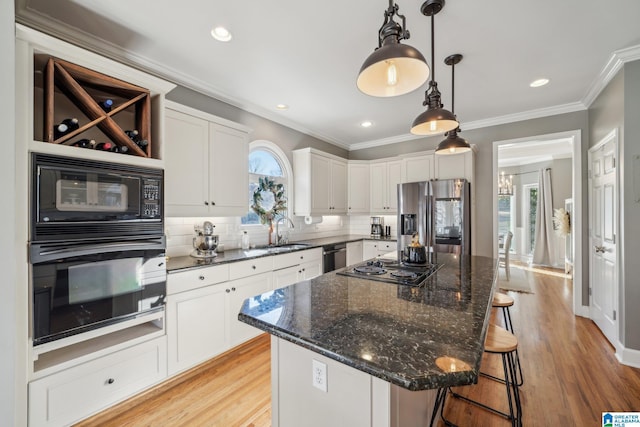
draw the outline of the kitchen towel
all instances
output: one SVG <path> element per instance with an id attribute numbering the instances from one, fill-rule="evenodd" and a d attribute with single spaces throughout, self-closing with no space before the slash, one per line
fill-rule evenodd
<path id="1" fill-rule="evenodd" d="M 323 221 L 323 217 L 321 216 L 305 216 L 304 219 L 305 224 L 309 225 L 314 224 L 320 223 Z"/>

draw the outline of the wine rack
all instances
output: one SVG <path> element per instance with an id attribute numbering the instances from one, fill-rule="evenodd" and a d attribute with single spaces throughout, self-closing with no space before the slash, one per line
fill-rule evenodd
<path id="1" fill-rule="evenodd" d="M 72 145 L 77 137 L 81 137 L 97 127 L 107 139 L 119 147 L 126 146 L 132 154 L 144 157 L 152 157 L 151 128 L 151 99 L 149 90 L 83 67 L 54 57 L 49 57 L 46 61 L 43 77 L 43 109 L 44 128 L 43 138 L 45 142 L 59 144 Z M 56 98 L 63 95 L 81 112 L 85 116 L 80 120 L 78 128 L 55 139 L 54 128 L 56 124 L 56 107 L 65 103 Z M 124 116 L 126 112 L 133 115 L 133 125 L 138 132 L 139 139 L 149 142 L 143 149 L 127 135 L 123 125 L 128 120 L 119 120 L 119 116 Z M 108 97 L 113 100 L 113 107 L 106 112 L 99 104 L 100 98 Z"/>

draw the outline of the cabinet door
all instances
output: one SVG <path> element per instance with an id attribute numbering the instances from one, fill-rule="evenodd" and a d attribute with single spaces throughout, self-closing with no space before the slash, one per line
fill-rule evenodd
<path id="1" fill-rule="evenodd" d="M 369 183 L 370 179 L 369 172 L 369 165 L 363 164 L 349 163 L 348 168 L 348 214 L 366 214 L 370 212 L 369 201 L 370 192 Z"/>
<path id="2" fill-rule="evenodd" d="M 311 260 L 313 261 L 306 262 L 299 265 L 299 280 L 308 280 L 323 274 L 322 265 L 322 260 Z"/>
<path id="3" fill-rule="evenodd" d="M 388 214 L 397 212 L 397 185 L 402 182 L 402 161 L 392 161 L 387 163 L 387 196 L 386 213 Z"/>
<path id="4" fill-rule="evenodd" d="M 376 244 L 377 248 L 377 255 L 380 256 L 384 255 L 397 250 L 397 243 L 395 242 L 380 242 Z"/>
<path id="5" fill-rule="evenodd" d="M 170 375 L 182 371 L 206 360 L 226 350 L 228 346 L 225 338 L 226 306 L 225 284 L 219 284 L 168 296 L 166 305 L 168 346 L 168 367 Z"/>
<path id="6" fill-rule="evenodd" d="M 351 242 L 347 243 L 347 265 L 351 265 L 359 263 L 363 261 L 363 241 L 357 242 Z"/>
<path id="7" fill-rule="evenodd" d="M 345 214 L 347 211 L 347 163 L 333 160 L 331 163 L 331 171 L 330 175 L 331 183 L 331 214 Z"/>
<path id="8" fill-rule="evenodd" d="M 378 256 L 378 243 L 373 241 L 364 241 L 363 246 L 363 258 L 364 260 L 368 260 L 377 256 Z"/>
<path id="9" fill-rule="evenodd" d="M 417 182 L 430 180 L 434 178 L 434 156 L 433 154 L 427 155 L 404 159 L 404 167 L 405 173 L 404 182 Z"/>
<path id="10" fill-rule="evenodd" d="M 211 214 L 224 216 L 235 215 L 246 215 L 249 209 L 248 168 L 248 142 L 246 133 L 235 129 L 211 123 L 209 127 L 210 149 L 210 176 L 209 181 Z"/>
<path id="11" fill-rule="evenodd" d="M 299 280 L 299 272 L 300 268 L 298 264 L 290 267 L 281 269 L 273 272 L 273 288 L 276 289 L 282 288 L 298 282 Z"/>
<path id="12" fill-rule="evenodd" d="M 238 314 L 243 304 L 246 299 L 251 299 L 266 292 L 272 291 L 272 272 L 270 272 L 231 281 L 226 283 L 225 292 L 227 292 L 228 310 L 229 337 L 231 347 L 236 346 L 260 334 L 262 331 L 244 323 L 238 320 Z"/>
<path id="13" fill-rule="evenodd" d="M 209 198 L 209 148 L 209 125 L 207 121 L 173 110 L 167 109 L 165 116 L 165 152 L 164 156 L 165 164 L 165 186 L 166 214 L 179 216 L 184 215 L 204 215 L 208 214 L 208 208 L 205 204 Z"/>
<path id="14" fill-rule="evenodd" d="M 376 163 L 370 165 L 370 201 L 371 213 L 379 213 L 383 214 L 386 213 L 387 174 L 385 163 Z"/>
<path id="15" fill-rule="evenodd" d="M 315 214 L 330 214 L 330 194 L 331 190 L 330 185 L 330 179 L 331 163 L 330 159 L 312 154 L 311 157 L 311 212 Z"/>
<path id="16" fill-rule="evenodd" d="M 447 155 L 435 155 L 435 177 L 442 180 L 447 179 L 464 178 L 473 183 L 473 151 L 469 151 L 464 153 Z"/>

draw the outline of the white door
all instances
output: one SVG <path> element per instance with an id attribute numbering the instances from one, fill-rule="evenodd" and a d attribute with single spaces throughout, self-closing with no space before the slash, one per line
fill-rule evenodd
<path id="1" fill-rule="evenodd" d="M 590 289 L 591 293 L 590 310 L 590 316 L 606 337 L 615 347 L 618 340 L 618 322 L 617 318 L 618 304 L 618 283 L 616 246 L 618 203 L 616 163 L 617 153 L 617 134 L 615 130 L 589 151 L 589 206 L 590 210 L 589 221 L 590 235 L 589 239 L 590 255 Z"/>

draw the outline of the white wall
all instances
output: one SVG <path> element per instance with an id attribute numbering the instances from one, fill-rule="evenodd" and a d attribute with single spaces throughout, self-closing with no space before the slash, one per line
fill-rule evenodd
<path id="1" fill-rule="evenodd" d="M 0 166 L 0 180 L 3 184 L 4 207 L 0 211 L 0 233 L 3 237 L 0 241 L 0 269 L 3 279 L 0 285 L 0 356 L 0 424 L 8 426 L 21 425 L 16 407 L 20 400 L 16 398 L 16 363 L 17 345 L 15 324 L 17 319 L 16 306 L 16 284 L 15 229 L 15 131 L 15 55 L 14 4 L 13 0 L 0 0 L 0 50 L 4 59 L 0 62 L 0 94 L 0 127 L 2 131 Z"/>

